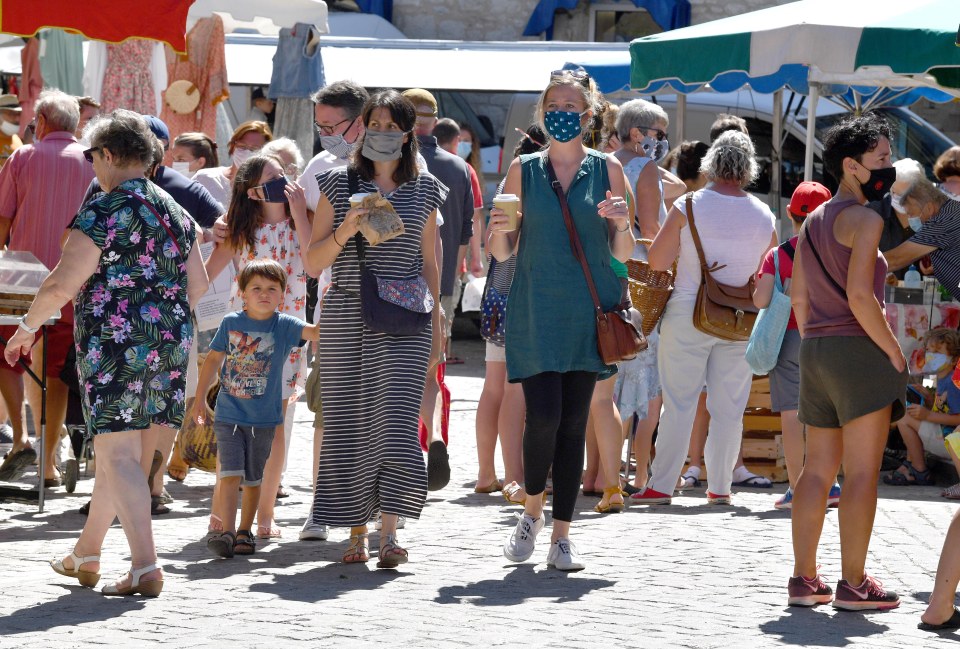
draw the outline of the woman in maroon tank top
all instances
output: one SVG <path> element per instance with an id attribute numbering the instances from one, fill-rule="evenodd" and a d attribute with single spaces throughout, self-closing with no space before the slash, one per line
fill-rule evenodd
<path id="1" fill-rule="evenodd" d="M 879 470 L 890 423 L 903 415 L 907 374 L 905 358 L 884 316 L 883 288 L 887 265 L 877 249 L 884 222 L 863 204 L 883 197 L 897 177 L 890 158 L 890 129 L 882 119 L 871 114 L 847 119 L 829 130 L 824 139 L 824 165 L 840 182 L 835 197 L 808 217 L 800 237 L 793 272 L 792 302 L 801 336 L 799 418 L 807 429 L 806 460 L 794 493 L 792 519 L 795 568 L 788 585 L 789 604 L 810 606 L 832 601 L 835 608 L 852 610 L 896 608 L 900 599 L 865 572 L 866 556 L 875 516 Z M 841 575 L 835 595 L 817 572 L 817 551 L 828 493 L 842 463 L 845 478 L 840 501 Z"/>

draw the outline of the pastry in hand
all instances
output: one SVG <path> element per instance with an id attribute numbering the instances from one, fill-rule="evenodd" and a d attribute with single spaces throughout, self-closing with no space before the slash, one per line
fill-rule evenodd
<path id="1" fill-rule="evenodd" d="M 404 234 L 404 225 L 391 203 L 378 192 L 366 195 L 359 206 L 369 211 L 360 216 L 358 222 L 359 230 L 372 247 L 383 242 Z"/>

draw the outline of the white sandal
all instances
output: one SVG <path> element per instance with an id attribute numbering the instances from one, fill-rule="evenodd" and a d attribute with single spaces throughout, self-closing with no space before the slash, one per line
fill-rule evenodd
<path id="1" fill-rule="evenodd" d="M 157 597 L 161 593 L 163 585 L 163 579 L 143 582 L 139 580 L 146 574 L 159 569 L 158 564 L 154 563 L 139 569 L 131 569 L 129 572 L 132 578 L 130 586 L 120 588 L 115 584 L 105 586 L 101 591 L 104 595 L 117 596 L 123 596 L 135 594 L 139 594 L 149 597 Z"/>
<path id="2" fill-rule="evenodd" d="M 67 569 L 64 565 L 62 559 L 55 559 L 50 561 L 49 564 L 54 571 L 61 575 L 78 579 L 81 585 L 87 587 L 95 587 L 101 576 L 99 572 L 88 571 L 80 568 L 83 564 L 93 562 L 99 563 L 100 559 L 100 555 L 91 555 L 82 557 L 76 556 L 75 549 L 71 553 L 68 558 L 73 561 L 73 569 Z"/>

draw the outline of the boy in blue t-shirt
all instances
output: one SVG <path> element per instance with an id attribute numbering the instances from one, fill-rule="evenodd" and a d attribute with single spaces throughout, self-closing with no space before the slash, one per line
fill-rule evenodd
<path id="1" fill-rule="evenodd" d="M 217 400 L 213 426 L 217 441 L 219 491 L 223 514 L 223 532 L 210 536 L 206 546 L 216 555 L 229 559 L 235 554 L 254 554 L 255 540 L 250 530 L 257 510 L 264 468 L 270 453 L 276 427 L 283 423 L 282 395 L 282 370 L 292 348 L 302 345 L 304 340 L 318 340 L 318 327 L 277 311 L 285 292 L 287 276 L 280 264 L 270 259 L 261 259 L 248 263 L 237 276 L 237 283 L 244 301 L 244 311 L 226 314 L 210 346 L 210 351 L 201 369 L 192 417 L 202 424 L 207 410 L 205 397 L 219 370 L 221 387 Z M 239 530 L 235 532 L 237 503 L 241 483 L 243 488 Z"/>
<path id="2" fill-rule="evenodd" d="M 929 330 L 923 339 L 924 355 L 922 367 L 923 374 L 937 374 L 937 383 L 935 393 L 931 394 L 914 386 L 908 386 L 908 404 L 905 416 L 896 423 L 907 450 L 907 457 L 899 468 L 883 478 L 885 483 L 896 485 L 931 485 L 935 483 L 925 460 L 925 449 L 944 458 L 949 455 L 960 472 L 960 462 L 948 438 L 960 424 L 960 389 L 953 383 L 952 374 L 955 366 L 960 358 L 960 332 L 942 327 Z"/>

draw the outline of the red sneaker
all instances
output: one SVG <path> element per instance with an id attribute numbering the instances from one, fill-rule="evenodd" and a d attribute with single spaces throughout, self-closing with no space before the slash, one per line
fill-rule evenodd
<path id="1" fill-rule="evenodd" d="M 672 503 L 672 497 L 671 495 L 656 491 L 648 487 L 646 487 L 630 496 L 630 500 L 631 504 L 650 505 L 668 505 Z"/>
<path id="2" fill-rule="evenodd" d="M 791 577 L 788 582 L 788 605 L 809 607 L 830 602 L 833 598 L 833 593 L 829 586 L 825 583 L 819 574 L 809 580 L 802 576 Z"/>

